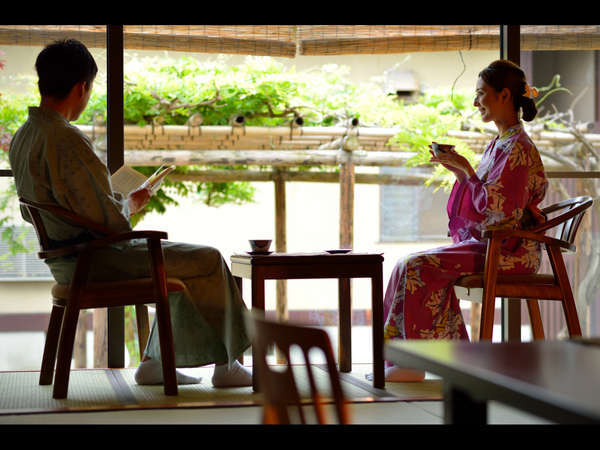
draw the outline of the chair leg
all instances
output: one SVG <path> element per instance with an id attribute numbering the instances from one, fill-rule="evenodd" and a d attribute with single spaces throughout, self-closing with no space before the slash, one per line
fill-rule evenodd
<path id="1" fill-rule="evenodd" d="M 58 344 L 64 312 L 64 307 L 56 305 L 54 305 L 52 309 L 46 336 L 41 367 L 39 381 L 39 385 L 48 385 L 52 384 Z"/>
<path id="2" fill-rule="evenodd" d="M 158 323 L 158 327 L 160 346 L 165 395 L 177 395 L 178 393 L 173 342 L 171 321 L 168 300 L 163 300 L 156 303 L 156 312 Z"/>
<path id="3" fill-rule="evenodd" d="M 66 398 L 68 390 L 69 377 L 74 343 L 79 313 L 79 308 L 67 305 L 65 309 L 59 342 L 54 385 L 53 392 L 53 398 L 57 399 Z"/>
<path id="4" fill-rule="evenodd" d="M 149 239 L 148 246 L 150 253 L 150 262 L 155 283 L 157 297 L 156 306 L 156 314 L 158 326 L 159 337 L 162 365 L 164 388 L 165 395 L 177 395 L 178 391 L 176 375 L 174 350 L 172 329 L 170 313 L 169 299 L 167 290 L 166 277 L 164 270 L 164 266 L 162 249 L 159 240 Z"/>
<path id="5" fill-rule="evenodd" d="M 582 332 L 581 330 L 575 303 L 572 292 L 570 286 L 563 288 L 564 296 L 562 303 L 568 329 L 570 337 L 578 336 L 582 336 Z"/>
<path id="6" fill-rule="evenodd" d="M 543 324 L 541 318 L 540 310 L 538 301 L 535 299 L 528 299 L 526 302 L 530 318 L 533 338 L 536 340 L 544 340 L 545 336 L 543 328 Z"/>
<path id="7" fill-rule="evenodd" d="M 493 237 L 488 243 L 486 255 L 486 260 L 484 268 L 484 281 L 480 333 L 480 341 L 492 341 L 494 320 L 495 304 L 496 285 L 498 266 L 498 262 L 500 254 L 500 241 Z"/>
<path id="8" fill-rule="evenodd" d="M 551 261 L 557 277 L 558 284 L 560 285 L 563 296 L 562 304 L 570 337 L 582 335 L 576 307 L 569 280 L 559 247 L 550 247 L 549 252 L 551 256 Z"/>

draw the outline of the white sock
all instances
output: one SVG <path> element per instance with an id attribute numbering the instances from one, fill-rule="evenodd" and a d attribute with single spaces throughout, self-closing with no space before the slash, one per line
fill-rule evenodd
<path id="1" fill-rule="evenodd" d="M 137 384 L 142 385 L 152 385 L 163 384 L 162 364 L 160 360 L 150 359 L 145 361 L 142 361 L 136 370 L 134 377 Z M 201 378 L 189 376 L 177 371 L 176 372 L 177 383 L 182 385 L 187 384 L 197 384 L 201 382 Z"/>
<path id="2" fill-rule="evenodd" d="M 241 387 L 252 386 L 252 372 L 244 367 L 237 361 L 235 361 L 231 369 L 228 368 L 227 364 L 215 365 L 215 367 L 212 379 L 212 383 L 214 387 Z"/>

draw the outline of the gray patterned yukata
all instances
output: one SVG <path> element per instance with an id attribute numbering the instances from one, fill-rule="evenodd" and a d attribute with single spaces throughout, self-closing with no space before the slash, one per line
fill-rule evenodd
<path id="1" fill-rule="evenodd" d="M 49 108 L 30 107 L 28 119 L 15 134 L 10 145 L 9 158 L 19 196 L 38 202 L 58 205 L 117 232 L 130 231 L 128 200 L 112 189 L 108 169 L 94 152 L 90 139 L 57 112 Z M 177 367 L 195 367 L 212 363 L 233 363 L 250 344 L 243 324 L 243 312 L 246 308 L 225 260 L 217 249 L 207 246 L 162 241 L 167 276 L 181 279 L 186 287 L 186 291 L 169 294 L 176 362 Z M 113 281 L 151 276 L 145 240 L 133 240 L 95 251 L 90 276 L 95 281 Z M 66 223 L 53 216 L 42 214 L 50 238 L 59 243 L 89 239 L 89 231 Z M 65 257 L 45 260 L 58 283 L 69 283 L 73 274 L 75 257 Z M 156 321 L 153 322 L 145 354 L 154 359 L 161 358 Z M 25 210 L 21 210 L 24 219 L 31 222 Z"/>

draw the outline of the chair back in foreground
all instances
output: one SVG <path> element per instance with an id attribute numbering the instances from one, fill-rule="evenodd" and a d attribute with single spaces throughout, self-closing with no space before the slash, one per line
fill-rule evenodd
<path id="1" fill-rule="evenodd" d="M 343 393 L 329 338 L 325 330 L 265 319 L 263 311 L 247 311 L 245 318 L 246 325 L 258 359 L 252 363 L 258 376 L 258 386 L 264 402 L 263 424 L 275 424 L 308 423 L 304 408 L 312 406 L 318 424 L 329 423 L 324 405 L 328 402 L 323 392 L 323 384 L 318 388 L 315 378 L 315 370 L 323 370 L 315 367 L 310 363 L 309 354 L 314 349 L 320 349 L 326 358 L 325 368 L 329 378 L 331 394 L 338 424 L 350 424 L 349 406 Z M 310 403 L 301 397 L 291 361 L 291 349 L 297 348 L 301 350 L 304 360 L 306 373 L 310 390 Z M 286 360 L 285 365 L 269 366 L 267 359 L 268 350 L 274 346 L 278 348 Z M 296 372 L 304 368 L 300 365 L 295 365 Z"/>
<path id="2" fill-rule="evenodd" d="M 180 280 L 166 277 L 161 241 L 167 238 L 167 233 L 159 231 L 137 231 L 114 233 L 100 225 L 55 205 L 43 204 L 20 198 L 20 204 L 30 215 L 41 249 L 37 256 L 41 259 L 55 258 L 72 255 L 77 257 L 71 284 L 55 284 L 52 288 L 53 307 L 47 332 L 39 381 L 40 386 L 52 384 L 54 377 L 53 398 L 65 398 L 67 394 L 73 347 L 80 309 L 100 308 L 135 305 L 138 330 L 140 354 L 142 353 L 147 341 L 149 327 L 146 303 L 155 303 L 159 336 L 165 395 L 177 395 L 177 389 L 171 321 L 168 300 L 168 291 L 182 291 L 186 288 Z M 91 282 L 88 277 L 94 250 L 132 239 L 145 239 L 147 243 L 151 277 L 113 282 Z M 49 238 L 44 223 L 43 216 L 51 220 L 59 220 L 82 227 L 102 237 L 94 238 L 91 234 L 88 238 L 62 246 Z"/>
<path id="3" fill-rule="evenodd" d="M 594 201 L 588 195 L 565 200 L 544 208 L 542 212 L 549 219 L 545 222 L 527 230 L 514 230 L 496 229 L 484 231 L 483 238 L 488 240 L 484 272 L 461 277 L 454 285 L 458 299 L 482 302 L 479 339 L 484 340 L 491 340 L 492 336 L 495 302 L 496 297 L 516 299 L 526 299 L 531 322 L 533 339 L 545 339 L 538 300 L 552 300 L 561 302 L 568 330 L 571 337 L 582 336 L 575 303 L 562 252 L 576 252 L 575 239 L 584 214 Z M 499 274 L 499 266 L 502 240 L 514 237 L 534 241 L 542 244 L 548 254 L 552 272 L 547 274 Z M 550 230 L 554 230 L 554 237 L 545 234 Z"/>

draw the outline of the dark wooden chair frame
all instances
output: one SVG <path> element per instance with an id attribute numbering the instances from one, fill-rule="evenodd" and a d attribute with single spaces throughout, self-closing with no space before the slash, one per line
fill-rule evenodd
<path id="1" fill-rule="evenodd" d="M 297 411 L 300 422 L 305 425 L 306 419 L 302 407 L 308 403 L 301 400 L 292 369 L 290 350 L 293 346 L 298 346 L 302 351 L 305 360 L 311 395 L 311 402 L 319 425 L 328 423 L 323 406 L 325 402 L 322 395 L 318 391 L 309 358 L 310 349 L 319 348 L 324 353 L 338 424 L 350 424 L 350 412 L 342 390 L 330 340 L 326 332 L 320 329 L 296 324 L 265 319 L 264 311 L 252 310 L 246 312 L 245 320 L 255 351 L 256 359 L 252 364 L 257 373 L 259 390 L 263 396 L 263 424 L 292 424 L 290 410 Z M 282 370 L 272 370 L 267 363 L 267 351 L 274 344 L 280 349 L 286 360 L 286 367 Z"/>
<path id="2" fill-rule="evenodd" d="M 553 300 L 561 301 L 570 337 L 581 336 L 581 330 L 571 287 L 562 254 L 565 251 L 576 252 L 576 247 L 574 243 L 579 226 L 586 211 L 594 203 L 590 196 L 581 196 L 556 203 L 543 209 L 543 214 L 547 216 L 563 211 L 562 213 L 549 219 L 544 223 L 527 230 L 486 230 L 482 237 L 488 240 L 485 264 L 483 273 L 470 275 L 460 278 L 454 285 L 466 288 L 483 288 L 481 320 L 479 340 L 492 340 L 495 303 L 495 297 L 526 299 L 534 339 L 545 339 L 538 300 Z M 510 275 L 497 273 L 502 241 L 512 237 L 528 239 L 541 243 L 547 251 L 553 274 Z M 546 235 L 546 231 L 555 228 L 557 231 L 554 238 Z"/>
<path id="3" fill-rule="evenodd" d="M 54 375 L 53 398 L 66 398 L 67 394 L 74 341 L 80 309 L 85 309 L 135 305 L 140 354 L 144 351 L 149 332 L 147 303 L 155 303 L 159 336 L 165 395 L 178 395 L 173 342 L 168 296 L 169 291 L 181 291 L 186 288 L 180 280 L 166 277 L 161 240 L 167 239 L 167 233 L 160 231 L 136 231 L 115 233 L 96 223 L 57 206 L 33 202 L 20 197 L 21 206 L 29 212 L 40 246 L 39 258 L 43 259 L 74 255 L 78 256 L 71 285 L 55 284 L 52 289 L 53 306 L 46 337 L 39 382 L 40 386 L 52 384 Z M 146 239 L 152 277 L 112 282 L 89 282 L 88 275 L 94 250 L 131 239 Z M 43 213 L 53 215 L 68 223 L 81 226 L 102 236 L 97 239 L 53 249 L 42 219 Z"/>

